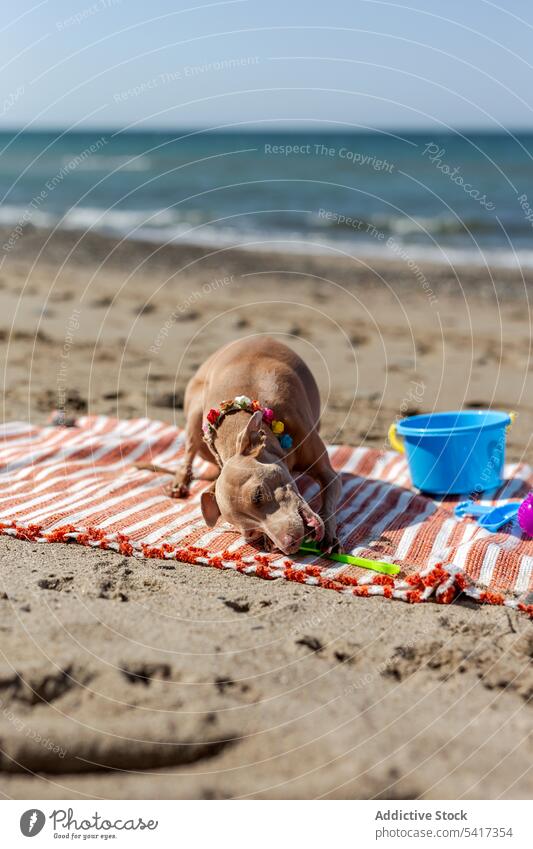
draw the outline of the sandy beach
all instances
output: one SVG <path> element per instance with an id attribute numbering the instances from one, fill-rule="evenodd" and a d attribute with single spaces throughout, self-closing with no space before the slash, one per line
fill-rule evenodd
<path id="1" fill-rule="evenodd" d="M 414 606 L 378 599 L 349 599 L 327 591 L 178 564 L 172 567 L 72 545 L 38 545 L 1 536 L 0 541 L 0 790 L 6 798 L 528 798 L 533 793 L 531 723 L 533 634 L 527 618 L 513 611 L 461 601 L 446 608 L 433 604 Z M 509 434 L 508 460 L 532 462 L 533 382 L 531 363 L 533 272 L 418 264 L 384 250 L 382 259 L 354 258 L 332 249 L 328 256 L 169 246 L 117 240 L 89 233 L 28 229 L 5 253 L 0 272 L 0 334 L 5 355 L 2 419 L 44 423 L 53 409 L 63 410 L 66 421 L 84 411 L 127 417 L 147 416 L 183 425 L 183 392 L 196 367 L 222 343 L 251 334 L 277 334 L 305 358 L 320 384 L 323 406 L 323 434 L 328 441 L 385 448 L 388 427 L 396 418 L 421 411 L 485 407 L 517 411 L 517 420 Z"/>

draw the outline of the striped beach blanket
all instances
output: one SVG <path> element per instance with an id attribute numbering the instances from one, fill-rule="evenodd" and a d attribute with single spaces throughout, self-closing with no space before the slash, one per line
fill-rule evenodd
<path id="1" fill-rule="evenodd" d="M 103 416 L 81 416 L 72 427 L 50 425 L 39 427 L 17 422 L 5 424 L 0 432 L 0 532 L 22 539 L 49 543 L 70 541 L 145 558 L 161 558 L 189 564 L 235 570 L 249 576 L 296 581 L 356 596 L 376 595 L 412 602 L 451 603 L 461 592 L 481 602 L 508 605 L 533 614 L 533 542 L 514 525 L 492 535 L 468 519 L 456 520 L 452 511 L 456 499 L 433 500 L 412 490 L 405 459 L 396 453 L 364 447 L 332 446 L 328 448 L 333 466 L 341 474 L 343 490 L 338 512 L 343 549 L 351 554 L 398 564 L 402 571 L 395 577 L 309 555 L 290 558 L 278 553 L 263 553 L 246 544 L 239 534 L 225 525 L 209 530 L 203 522 L 198 499 L 207 482 L 195 479 L 188 500 L 171 499 L 169 475 L 135 469 L 135 463 L 151 463 L 170 468 L 177 467 L 184 449 L 184 431 L 165 423 L 148 419 L 120 420 Z M 533 486 L 533 470 L 524 463 L 506 466 L 506 479 L 499 489 L 483 493 L 483 502 L 522 499 Z M 305 476 L 297 483 L 305 497 L 316 507 L 317 485 Z M 206 468 L 200 460 L 194 470 L 199 477 Z"/>

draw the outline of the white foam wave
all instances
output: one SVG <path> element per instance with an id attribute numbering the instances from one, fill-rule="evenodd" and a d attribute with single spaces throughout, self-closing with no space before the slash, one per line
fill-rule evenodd
<path id="1" fill-rule="evenodd" d="M 164 244 L 177 243 L 219 247 L 233 247 L 246 250 L 273 251 L 335 255 L 340 253 L 359 258 L 380 259 L 434 263 L 438 264 L 487 266 L 498 268 L 533 268 L 533 250 L 521 248 L 514 252 L 511 248 L 491 247 L 484 248 L 437 245 L 422 245 L 405 242 L 406 233 L 398 234 L 394 240 L 397 249 L 393 250 L 383 241 L 341 238 L 328 238 L 327 233 L 316 234 L 270 228 L 251 230 L 233 226 L 203 223 L 199 211 L 188 211 L 185 215 L 174 209 L 160 210 L 124 210 L 95 207 L 73 207 L 64 215 L 35 210 L 25 219 L 30 208 L 23 205 L 0 205 L 0 227 L 11 227 L 26 221 L 37 227 L 54 227 L 61 221 L 60 228 L 70 230 L 92 230 L 130 239 L 143 240 Z"/>
<path id="2" fill-rule="evenodd" d="M 87 229 L 91 228 L 112 230 L 120 235 L 127 235 L 141 227 L 151 227 L 159 229 L 175 221 L 175 216 L 171 210 L 132 210 L 104 209 L 97 207 L 74 207 L 66 213 L 63 224 L 66 229 Z"/>
<path id="3" fill-rule="evenodd" d="M 147 171 L 152 169 L 152 162 L 150 158 L 142 155 L 138 156 L 128 156 L 95 154 L 87 157 L 77 164 L 77 170 L 100 171 L 105 171 L 107 172 L 117 170 L 121 172 L 126 171 Z M 65 166 L 72 162 L 77 162 L 79 154 L 73 153 L 62 156 L 62 165 Z"/>
<path id="4" fill-rule="evenodd" d="M 5 204 L 0 206 L 0 226 L 14 226 L 25 223 L 32 224 L 37 227 L 50 227 L 54 225 L 58 217 L 51 213 L 47 213 L 42 210 L 32 208 L 31 205 L 26 206 L 22 205 L 11 205 Z"/>

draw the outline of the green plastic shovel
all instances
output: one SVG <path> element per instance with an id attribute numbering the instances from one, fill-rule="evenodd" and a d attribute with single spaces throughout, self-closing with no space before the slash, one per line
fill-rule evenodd
<path id="1" fill-rule="evenodd" d="M 306 541 L 302 545 L 299 550 L 301 554 L 314 554 L 335 561 L 361 567 L 392 576 L 397 575 L 401 570 L 399 566 L 390 563 L 363 558 L 345 554 L 339 554 L 335 553 L 327 554 L 321 552 L 319 548 L 311 542 Z"/>

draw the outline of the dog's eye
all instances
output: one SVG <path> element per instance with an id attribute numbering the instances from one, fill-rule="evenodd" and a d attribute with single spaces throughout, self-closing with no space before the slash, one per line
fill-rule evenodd
<path id="1" fill-rule="evenodd" d="M 262 503 L 263 499 L 263 493 L 261 487 L 257 487 L 254 491 L 252 497 L 252 503 L 255 505 L 259 505 Z"/>

